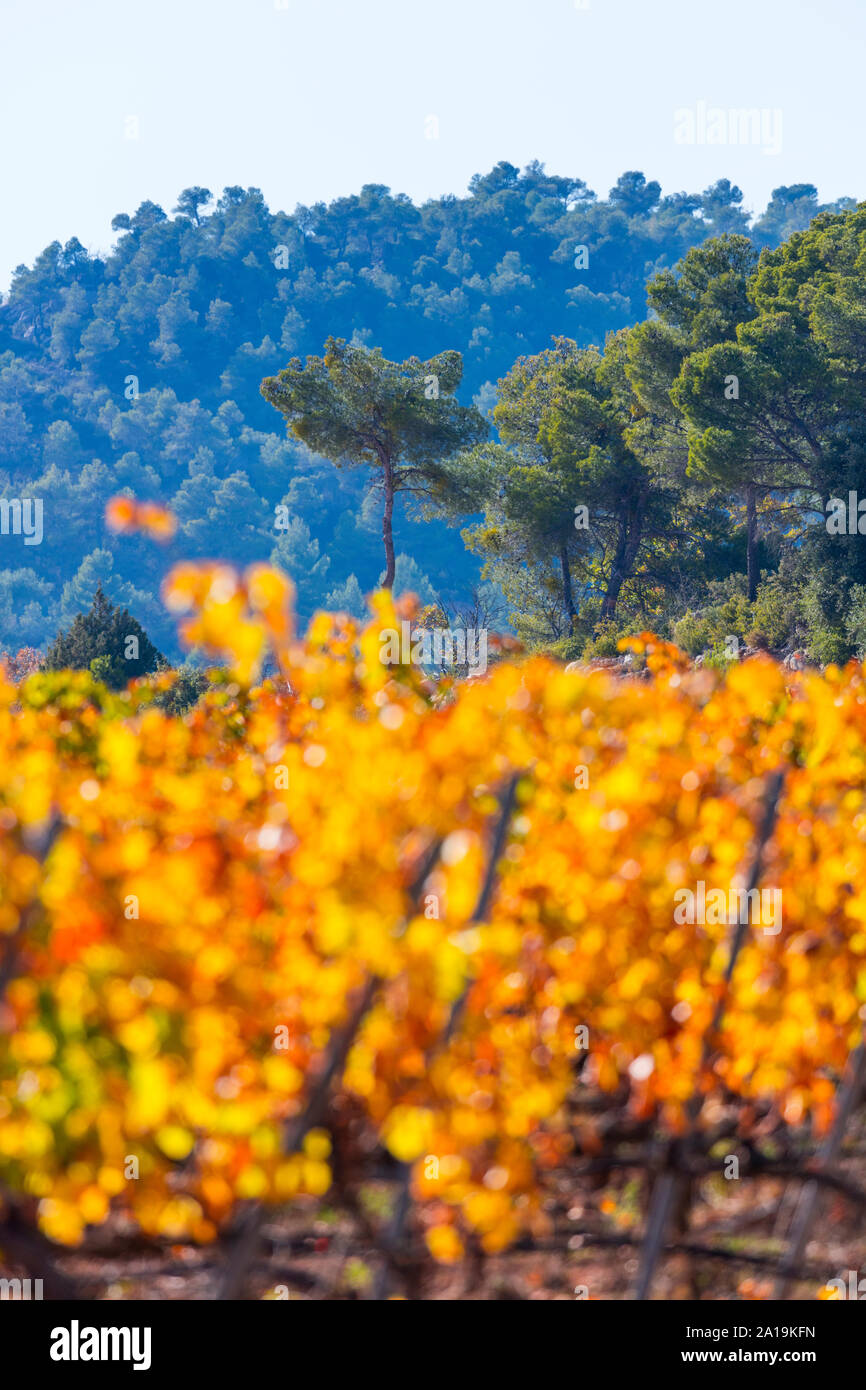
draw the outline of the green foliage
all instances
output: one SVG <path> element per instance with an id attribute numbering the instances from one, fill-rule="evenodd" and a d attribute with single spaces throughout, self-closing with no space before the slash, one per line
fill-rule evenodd
<path id="1" fill-rule="evenodd" d="M 578 178 L 550 174 L 537 162 L 522 171 L 504 162 L 473 179 L 467 195 L 430 200 L 421 207 L 380 185 L 288 214 L 269 209 L 258 188 L 228 187 L 217 200 L 198 185 L 182 191 L 171 216 L 152 201 L 116 216 L 117 246 L 105 256 L 90 255 L 76 239 L 52 243 L 15 277 L 0 310 L 0 475 L 7 496 L 44 498 L 47 524 L 41 547 L 24 547 L 23 537 L 5 536 L 0 585 L 0 645 L 42 644 L 88 602 L 99 574 L 112 598 L 139 614 L 162 650 L 176 652 L 173 627 L 157 597 L 166 568 L 180 556 L 220 557 L 239 563 L 266 558 L 281 538 L 274 528 L 275 507 L 284 503 L 309 535 L 310 570 L 301 586 L 301 621 L 353 575 L 364 593 L 375 587 L 382 565 L 376 542 L 382 499 L 365 500 L 365 470 L 338 470 L 294 437 L 285 438 L 258 387 L 291 357 L 317 353 L 328 336 L 379 347 L 390 361 L 430 361 L 449 347 L 463 354 L 462 398 L 490 412 L 497 382 L 519 355 L 539 354 L 563 328 L 578 345 L 602 344 L 607 334 L 645 314 L 647 269 L 670 267 L 711 235 L 748 232 L 740 191 L 723 179 L 701 193 L 662 195 L 657 183 L 632 170 L 621 176 L 608 197 L 599 197 Z M 394 511 L 395 550 L 413 556 L 436 590 L 455 602 L 477 581 L 478 561 L 447 524 L 415 520 L 398 493 Z M 180 522 L 176 542 L 162 550 L 143 538 L 112 536 L 102 526 L 105 501 L 120 490 L 172 506 Z M 750 239 L 764 247 L 806 227 L 820 208 L 807 185 L 778 190 Z M 700 323 L 729 308 L 729 294 L 717 287 L 701 292 Z M 294 548 L 285 561 L 297 580 L 307 555 Z M 575 269 L 577 245 L 590 248 L 589 268 Z"/>
<path id="2" fill-rule="evenodd" d="M 270 562 L 286 571 L 294 581 L 299 605 L 305 613 L 315 607 L 317 595 L 321 592 L 321 586 L 330 567 L 330 557 L 320 554 L 319 542 L 313 538 L 309 527 L 298 515 L 290 518 L 288 527 L 280 533 L 276 544 L 271 552 Z"/>
<path id="3" fill-rule="evenodd" d="M 711 631 L 716 641 L 723 641 L 725 637 L 736 636 L 740 642 L 745 642 L 748 634 L 754 627 L 753 606 L 744 595 L 734 593 L 716 608 L 710 610 Z"/>
<path id="4" fill-rule="evenodd" d="M 631 434 L 636 402 L 625 371 L 627 334 L 609 336 L 604 354 L 595 349 L 582 349 L 569 338 L 557 338 L 552 349 L 519 360 L 500 384 L 500 400 L 493 414 L 502 441 L 456 462 L 477 479 L 477 494 L 485 503 L 485 519 L 469 531 L 469 544 L 487 559 L 486 573 L 503 583 L 502 570 L 530 559 L 543 571 L 546 591 L 558 587 L 561 609 L 560 627 L 576 634 L 585 606 L 598 604 L 602 619 L 613 619 L 623 587 L 633 579 L 661 535 L 670 528 L 670 497 L 632 447 Z"/>
<path id="5" fill-rule="evenodd" d="M 772 573 L 763 577 L 754 603 L 750 603 L 743 592 L 734 590 L 724 594 L 724 587 L 714 583 L 707 586 L 708 604 L 697 611 L 690 608 L 671 624 L 671 638 L 678 646 L 692 656 L 709 653 L 714 659 L 707 664 L 727 663 L 731 659 L 726 650 L 726 639 L 735 636 L 740 643 L 780 653 L 796 647 L 805 631 L 800 587 L 790 574 Z"/>
<path id="6" fill-rule="evenodd" d="M 707 615 L 699 616 L 688 609 L 685 614 L 672 625 L 672 639 L 679 648 L 693 657 L 700 655 L 711 646 L 713 639 L 713 625 Z"/>
<path id="7" fill-rule="evenodd" d="M 547 645 L 545 649 L 548 654 L 566 663 L 578 661 L 582 658 L 583 652 L 586 645 L 586 639 L 584 635 L 573 635 L 564 637 Z"/>
<path id="8" fill-rule="evenodd" d="M 97 588 L 89 613 L 77 615 L 68 632 L 58 634 L 46 655 L 46 669 L 51 670 L 89 670 L 95 679 L 113 690 L 124 689 L 129 680 L 153 672 L 164 659 L 150 641 L 141 625 L 125 609 L 121 611 L 110 604 L 100 584 Z"/>
<path id="9" fill-rule="evenodd" d="M 855 654 L 859 622 L 858 618 L 859 600 L 855 597 L 853 611 L 848 612 L 851 598 L 856 592 L 856 587 L 828 589 L 822 584 L 820 576 L 814 576 L 805 583 L 802 594 L 802 609 L 807 632 L 806 651 L 811 660 L 821 665 L 832 663 L 842 664 Z M 853 634 L 849 627 L 849 621 L 853 621 Z"/>
<path id="10" fill-rule="evenodd" d="M 726 583 L 711 582 L 705 588 L 706 604 L 695 610 L 691 608 L 671 624 L 671 639 L 683 650 L 693 656 L 710 652 L 721 653 L 724 660 L 730 659 L 725 653 L 727 639 L 734 637 L 742 644 L 746 644 L 748 636 L 754 628 L 754 608 L 739 587 L 742 582 L 742 576 L 733 577 Z"/>
<path id="11" fill-rule="evenodd" d="M 296 358 L 274 378 L 267 378 L 261 385 L 262 395 L 282 414 L 290 431 L 308 448 L 337 465 L 361 468 L 375 476 L 384 496 L 383 532 L 386 566 L 383 584 L 390 588 L 395 580 L 395 553 L 393 535 L 393 509 L 395 496 L 401 492 L 434 500 L 448 485 L 443 462 L 478 443 L 488 434 L 487 422 L 474 407 L 461 406 L 454 395 L 462 380 L 463 365 L 460 353 L 448 350 L 423 362 L 413 357 L 399 364 L 386 360 L 380 351 L 329 337 L 323 357 L 308 357 L 304 365 Z"/>
<path id="12" fill-rule="evenodd" d="M 158 694 L 154 703 L 172 717 L 181 715 L 192 709 L 202 695 L 209 687 L 209 681 L 205 672 L 186 663 L 172 673 L 174 677 L 173 683 L 169 689 Z"/>
<path id="13" fill-rule="evenodd" d="M 335 612 L 344 612 L 360 623 L 368 616 L 368 607 L 356 576 L 352 573 L 345 582 L 328 593 L 325 600 L 325 605 L 328 611 Z"/>
<path id="14" fill-rule="evenodd" d="M 707 667 L 718 671 L 723 674 L 739 661 L 739 656 L 735 654 L 723 642 L 717 641 L 704 656 L 703 665 Z"/>
<path id="15" fill-rule="evenodd" d="M 856 585 L 851 588 L 849 599 L 849 605 L 846 621 L 846 634 L 857 659 L 861 661 L 866 660 L 866 586 Z"/>
<path id="16" fill-rule="evenodd" d="M 627 634 L 624 628 L 612 620 L 607 620 L 600 623 L 593 637 L 585 644 L 582 654 L 582 659 L 586 661 L 596 658 L 611 658 L 621 655 L 618 644 L 621 639 Z"/>
<path id="17" fill-rule="evenodd" d="M 799 587 L 790 575 L 773 574 L 764 578 L 758 589 L 753 612 L 754 631 L 756 635 L 764 639 L 768 647 L 773 650 L 781 650 L 787 645 L 794 645 L 798 642 L 799 629 L 802 623 Z"/>
<path id="18" fill-rule="evenodd" d="M 99 580 L 113 603 L 135 612 L 163 649 L 175 653 L 173 629 L 158 600 L 160 580 L 175 558 L 220 556 L 240 564 L 271 557 L 296 580 L 301 622 L 327 601 L 362 615 L 364 597 L 383 577 L 378 534 L 385 540 L 384 579 L 457 611 L 483 574 L 507 599 L 514 628 L 531 648 L 605 642 L 599 622 L 669 631 L 689 650 L 714 651 L 731 634 L 779 649 L 804 641 L 814 660 L 840 660 L 860 649 L 866 554 L 860 535 L 832 534 L 818 523 L 827 499 L 861 487 L 866 441 L 866 209 L 845 200 L 821 210 L 811 184 L 777 188 L 767 210 L 750 229 L 739 189 L 722 179 L 701 194 L 663 196 L 657 183 L 629 170 L 601 200 L 582 181 L 503 163 L 472 180 L 467 197 L 435 199 L 421 207 L 377 184 L 327 205 L 274 214 L 255 188 L 184 189 L 170 217 L 151 201 L 114 219 L 119 243 L 106 258 L 91 256 L 76 240 L 51 246 L 18 273 L 0 310 L 0 478 L 7 496 L 44 498 L 47 525 L 39 548 L 8 534 L 0 580 L 0 646 L 38 645 L 61 626 L 69 642 Z M 178 536 L 169 546 L 105 531 L 104 502 L 119 490 L 167 503 L 179 518 Z M 74 660 L 114 687 L 138 673 L 116 650 L 83 643 Z M 278 433 L 268 400 L 284 414 L 289 434 Z M 578 504 L 588 507 L 590 527 L 573 526 Z"/>
<path id="19" fill-rule="evenodd" d="M 92 659 L 89 665 L 90 672 L 94 679 L 112 689 L 120 689 L 125 682 L 123 666 L 119 660 L 106 654 L 102 654 Z"/>

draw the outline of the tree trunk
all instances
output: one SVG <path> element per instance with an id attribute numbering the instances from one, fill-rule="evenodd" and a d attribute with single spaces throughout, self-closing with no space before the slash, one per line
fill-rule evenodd
<path id="1" fill-rule="evenodd" d="M 395 559 L 392 528 L 394 500 L 395 493 L 392 460 L 389 453 L 383 451 L 381 455 L 383 466 L 383 482 L 385 498 L 382 530 L 386 561 L 386 571 L 382 586 L 389 591 L 393 587 L 395 575 Z"/>
<path id="2" fill-rule="evenodd" d="M 754 485 L 749 485 L 746 490 L 747 518 L 747 567 L 748 601 L 753 602 L 756 597 L 758 578 L 757 566 L 758 560 L 758 535 L 756 501 L 756 491 Z"/>
<path id="3" fill-rule="evenodd" d="M 621 566 L 613 565 L 611 574 L 603 600 L 600 615 L 601 621 L 613 621 L 620 591 L 625 578 L 625 574 Z"/>
<path id="4" fill-rule="evenodd" d="M 645 493 L 641 493 L 638 497 L 634 498 L 625 515 L 621 517 L 616 549 L 612 562 L 610 575 L 602 605 L 600 617 L 602 621 L 610 621 L 614 619 L 620 591 L 625 580 L 630 577 L 641 543 L 645 504 Z"/>
<path id="5" fill-rule="evenodd" d="M 574 601 L 570 565 L 566 542 L 561 547 L 560 556 L 562 573 L 563 599 L 569 621 L 570 633 L 574 633 L 575 623 L 577 612 Z"/>

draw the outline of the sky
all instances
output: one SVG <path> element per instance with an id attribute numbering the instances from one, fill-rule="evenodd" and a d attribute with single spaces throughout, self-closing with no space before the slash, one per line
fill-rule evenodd
<path id="1" fill-rule="evenodd" d="M 419 200 L 464 191 L 471 176 L 504 159 L 520 167 L 537 158 L 555 173 L 582 178 L 602 197 L 625 169 L 640 169 L 667 192 L 698 191 L 726 176 L 743 189 L 746 207 L 760 212 L 776 185 L 816 183 L 821 200 L 866 196 L 866 164 L 858 144 L 866 125 L 866 0 L 334 0 L 0 0 L 0 179 L 0 290 L 7 289 L 14 266 L 32 261 L 49 242 L 76 236 L 95 253 L 112 247 L 111 218 L 151 198 L 170 212 L 181 189 L 199 183 L 218 195 L 227 184 L 259 187 L 274 210 L 330 199 L 378 182 Z M 742 110 L 759 113 L 754 122 L 729 115 Z"/>

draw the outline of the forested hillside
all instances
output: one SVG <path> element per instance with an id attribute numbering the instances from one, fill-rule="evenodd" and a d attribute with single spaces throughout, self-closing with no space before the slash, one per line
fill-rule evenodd
<path id="1" fill-rule="evenodd" d="M 490 416 L 498 382 L 521 356 L 542 353 L 556 336 L 601 348 L 607 335 L 646 316 L 646 283 L 712 236 L 745 233 L 758 249 L 779 244 L 821 211 L 811 184 L 778 189 L 766 211 L 750 223 L 740 192 L 725 179 L 699 194 L 667 194 L 639 173 L 625 173 L 604 199 L 579 180 L 502 163 L 473 179 L 466 197 L 446 196 L 420 206 L 380 185 L 366 185 L 359 194 L 287 213 L 270 211 L 257 188 L 227 187 L 217 201 L 203 188 L 186 189 L 170 212 L 150 202 L 114 218 L 118 244 L 105 258 L 89 254 L 77 240 L 49 245 L 29 268 L 20 266 L 0 309 L 0 480 L 5 498 L 41 498 L 44 505 L 44 539 L 36 546 L 23 535 L 0 535 L 0 647 L 44 646 L 92 600 L 99 580 L 112 601 L 129 607 L 164 652 L 176 654 L 175 638 L 158 598 L 159 580 L 176 558 L 217 556 L 241 564 L 270 558 L 290 572 L 298 587 L 302 620 L 323 603 L 353 609 L 382 576 L 381 495 L 369 491 L 363 471 L 340 471 L 291 438 L 259 387 L 295 357 L 320 352 L 328 336 L 382 349 L 387 359 L 426 358 L 453 348 L 464 355 L 460 400 Z M 464 601 L 478 582 L 485 536 L 466 549 L 453 508 L 450 523 L 412 518 L 399 495 L 395 512 L 396 588 L 412 588 L 425 600 Z M 174 540 L 162 549 L 139 537 L 116 538 L 104 525 L 105 502 L 123 490 L 170 507 L 180 523 Z M 288 530 L 275 529 L 276 508 L 286 507 Z M 846 198 L 831 210 L 853 208 Z"/>

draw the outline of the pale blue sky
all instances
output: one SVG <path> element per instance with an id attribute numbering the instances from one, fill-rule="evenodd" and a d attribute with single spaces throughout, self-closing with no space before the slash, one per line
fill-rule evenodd
<path id="1" fill-rule="evenodd" d="M 0 288 L 7 288 L 12 267 L 31 260 L 49 241 L 77 235 L 90 249 L 109 249 L 111 216 L 151 198 L 170 211 L 181 188 L 198 182 L 219 193 L 226 184 L 258 185 L 272 207 L 284 209 L 356 191 L 366 182 L 384 183 L 417 199 L 465 190 L 469 177 L 503 159 L 521 166 L 538 157 L 554 172 L 582 177 L 602 196 L 624 169 L 641 169 L 667 191 L 699 191 L 722 175 L 741 185 L 749 208 L 761 208 L 779 183 L 814 182 L 823 201 L 845 194 L 866 198 L 866 167 L 860 142 L 866 129 L 866 0 L 588 0 L 588 10 L 569 0 L 0 0 L 0 168 L 4 185 L 0 226 Z M 781 151 L 767 155 L 759 144 L 681 144 L 674 139 L 676 110 L 759 108 L 782 113 Z M 438 117 L 439 139 L 424 138 L 427 117 Z M 125 138 L 128 117 L 139 120 L 139 139 Z"/>

